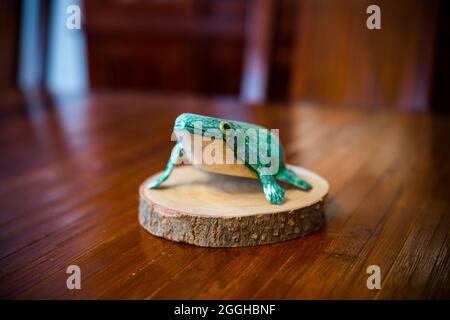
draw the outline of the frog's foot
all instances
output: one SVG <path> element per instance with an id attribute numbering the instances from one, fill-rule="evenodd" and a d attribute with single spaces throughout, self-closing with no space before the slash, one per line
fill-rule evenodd
<path id="1" fill-rule="evenodd" d="M 280 204 L 283 202 L 285 194 L 285 190 L 280 186 L 276 183 L 274 176 L 266 175 L 261 175 L 260 178 L 266 198 L 272 203 L 275 204 Z"/>
<path id="2" fill-rule="evenodd" d="M 156 188 L 169 178 L 174 167 L 174 163 L 170 160 L 169 161 L 164 172 L 158 177 L 151 181 L 147 186 L 148 189 L 152 189 Z"/>
<path id="3" fill-rule="evenodd" d="M 157 178 L 156 178 L 150 182 L 147 186 L 148 189 L 152 189 L 156 188 L 169 178 L 173 170 L 175 165 L 179 159 L 183 150 L 181 144 L 177 143 L 172 150 L 170 159 L 169 160 L 163 173 Z"/>
<path id="4" fill-rule="evenodd" d="M 295 172 L 290 169 L 286 168 L 282 168 L 278 173 L 276 176 L 277 179 L 286 182 L 290 183 L 294 185 L 303 190 L 308 191 L 312 189 L 312 185 L 307 182 L 301 179 L 297 176 Z"/>
<path id="5" fill-rule="evenodd" d="M 167 178 L 164 173 L 162 175 L 157 178 L 156 178 L 150 182 L 147 186 L 148 189 L 154 189 L 161 185 Z"/>

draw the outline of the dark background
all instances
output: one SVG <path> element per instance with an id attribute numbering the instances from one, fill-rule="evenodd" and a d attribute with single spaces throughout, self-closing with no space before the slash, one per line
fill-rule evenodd
<path id="1" fill-rule="evenodd" d="M 338 107 L 347 106 L 379 109 L 384 108 L 418 111 L 448 111 L 450 39 L 449 1 L 403 0 L 392 1 L 340 0 L 259 0 L 172 0 L 98 1 L 86 0 L 81 3 L 83 15 L 81 28 L 86 40 L 89 90 L 132 90 L 171 95 L 182 94 L 201 96 L 227 96 L 239 98 L 241 102 L 258 103 L 269 101 L 301 102 Z M 1 71 L 0 88 L 4 93 L 17 87 L 23 1 L 2 0 L 0 14 L 1 34 L 0 67 Z M 38 89 L 45 92 L 45 79 L 47 70 L 51 12 L 57 1 L 40 0 L 37 63 L 42 76 Z M 367 30 L 366 25 L 366 7 L 375 3 L 381 7 L 381 30 Z"/>

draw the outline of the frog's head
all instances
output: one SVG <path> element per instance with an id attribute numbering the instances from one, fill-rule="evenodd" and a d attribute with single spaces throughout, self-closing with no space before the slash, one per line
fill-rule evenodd
<path id="1" fill-rule="evenodd" d="M 205 136 L 217 135 L 218 131 L 225 135 L 228 130 L 236 129 L 236 125 L 231 121 L 218 118 L 208 117 L 200 115 L 188 113 L 184 113 L 176 118 L 173 130 L 176 131 L 181 131 L 185 130 L 193 134 L 201 134 Z"/>

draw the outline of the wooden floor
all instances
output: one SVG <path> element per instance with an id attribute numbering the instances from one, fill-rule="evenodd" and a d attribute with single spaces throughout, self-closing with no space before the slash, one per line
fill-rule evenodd
<path id="1" fill-rule="evenodd" d="M 41 101 L 32 98 L 28 111 L 20 100 L 3 98 L 0 103 L 0 298 L 137 299 L 195 298 L 206 299 L 271 298 L 275 299 L 356 298 L 360 299 L 421 298 L 450 298 L 450 118 L 327 108 L 272 106 L 265 108 L 245 108 L 226 100 L 168 99 L 135 94 L 100 94 L 82 98 Z M 210 249 L 175 243 L 151 236 L 138 223 L 138 186 L 146 177 L 164 168 L 173 144 L 170 139 L 173 120 L 180 112 L 193 112 L 253 122 L 272 128 L 279 128 L 289 162 L 313 170 L 329 180 L 331 188 L 326 210 L 327 224 L 324 229 L 307 237 L 268 246 L 227 249 Z M 381 268 L 382 290 L 369 290 L 366 285 L 368 265 L 377 265 Z M 68 290 L 66 268 L 73 263 L 81 268 L 81 290 Z"/>

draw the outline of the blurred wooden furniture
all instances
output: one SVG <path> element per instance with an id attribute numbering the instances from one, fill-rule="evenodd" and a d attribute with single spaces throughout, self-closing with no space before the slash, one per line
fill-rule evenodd
<path id="1" fill-rule="evenodd" d="M 111 0 L 101 3 L 91 0 L 85 0 L 86 22 L 90 76 L 90 81 L 93 88 L 133 88 L 170 93 L 193 93 L 203 95 L 227 95 L 240 96 L 244 102 L 256 103 L 274 99 L 283 100 L 288 96 L 291 63 L 290 58 L 294 32 L 293 23 L 296 17 L 298 6 L 295 0 L 274 1 L 270 0 L 236 0 L 138 1 L 123 1 Z"/>
<path id="2" fill-rule="evenodd" d="M 19 56 L 19 35 L 20 31 L 19 26 L 20 22 L 21 4 L 19 1 L 0 1 L 0 81 L 0 93 L 15 88 L 17 83 L 17 72 Z"/>
<path id="3" fill-rule="evenodd" d="M 110 0 L 103 2 L 85 0 L 86 22 L 92 88 L 137 88 L 170 93 L 193 93 L 203 95 L 225 95 L 240 96 L 244 102 L 263 102 L 268 100 L 289 101 L 304 101 L 322 104 L 346 105 L 424 111 L 432 110 L 431 105 L 445 105 L 448 83 L 445 79 L 450 78 L 447 54 L 449 7 L 439 0 L 403 0 L 395 1 L 381 0 L 377 2 L 381 9 L 381 30 L 370 30 L 366 27 L 367 7 L 373 3 L 368 0 L 279 0 L 249 0 L 126 1 Z"/>
<path id="4" fill-rule="evenodd" d="M 450 197 L 450 118 L 425 115 L 415 115 L 330 108 L 299 108 L 282 105 L 263 108 L 245 108 L 231 101 L 165 98 L 143 95 L 105 93 L 70 100 L 60 97 L 57 104 L 44 103 L 40 109 L 37 99 L 30 110 L 22 100 L 6 102 L 0 95 L 0 107 L 19 111 L 0 117 L 0 180 L 0 298 L 177 298 L 181 299 L 194 298 L 291 298 L 450 298 L 450 217 L 449 213 Z M 212 249 L 174 243 L 149 235 L 138 223 L 138 185 L 149 175 L 163 169 L 172 147 L 168 142 L 175 117 L 185 110 L 258 123 L 270 128 L 280 128 L 288 162 L 301 165 L 322 175 L 330 182 L 326 226 L 321 231 L 306 237 L 273 245 L 230 249 Z M 66 268 L 73 263 L 81 268 L 83 290 L 68 290 Z M 366 287 L 367 269 L 371 264 L 381 267 L 382 290 L 370 290 Z"/>
<path id="5" fill-rule="evenodd" d="M 228 0 L 175 0 L 171 1 L 147 0 L 122 1 L 118 0 L 95 1 L 85 0 L 83 4 L 83 28 L 87 36 L 90 82 L 92 89 L 135 89 L 172 94 L 176 93 L 212 96 L 240 96 L 243 102 L 285 101 L 304 101 L 318 104 L 344 105 L 424 111 L 448 111 L 447 104 L 450 87 L 450 6 L 447 0 L 420 0 L 378 1 L 381 11 L 381 30 L 366 29 L 367 8 L 372 2 L 368 0 Z M 1 65 L 0 91 L 17 88 L 19 64 L 22 9 L 23 2 L 1 1 L 0 26 Z M 39 31 L 36 40 L 37 52 L 34 56 L 38 78 L 35 90 L 46 90 L 48 31 L 54 0 L 39 0 Z"/>
<path id="6" fill-rule="evenodd" d="M 92 88 L 137 88 L 170 93 L 174 92 L 223 95 L 239 95 L 243 56 L 245 26 L 246 4 L 244 0 L 223 1 L 219 0 L 128 1 L 107 0 L 102 2 L 87 0 L 85 3 L 90 76 Z"/>
<path id="7" fill-rule="evenodd" d="M 369 0 L 301 0 L 299 4 L 299 15 L 297 21 L 295 48 L 293 53 L 292 78 L 290 94 L 291 99 L 315 102 L 321 104 L 334 104 L 377 107 L 383 106 L 389 108 L 428 111 L 431 102 L 433 73 L 441 67 L 434 61 L 439 4 L 439 0 L 400 0 L 394 1 L 382 0 L 374 2 Z M 369 16 L 365 11 L 370 4 L 377 4 L 381 10 L 381 30 L 369 30 L 366 26 L 366 20 Z"/>

